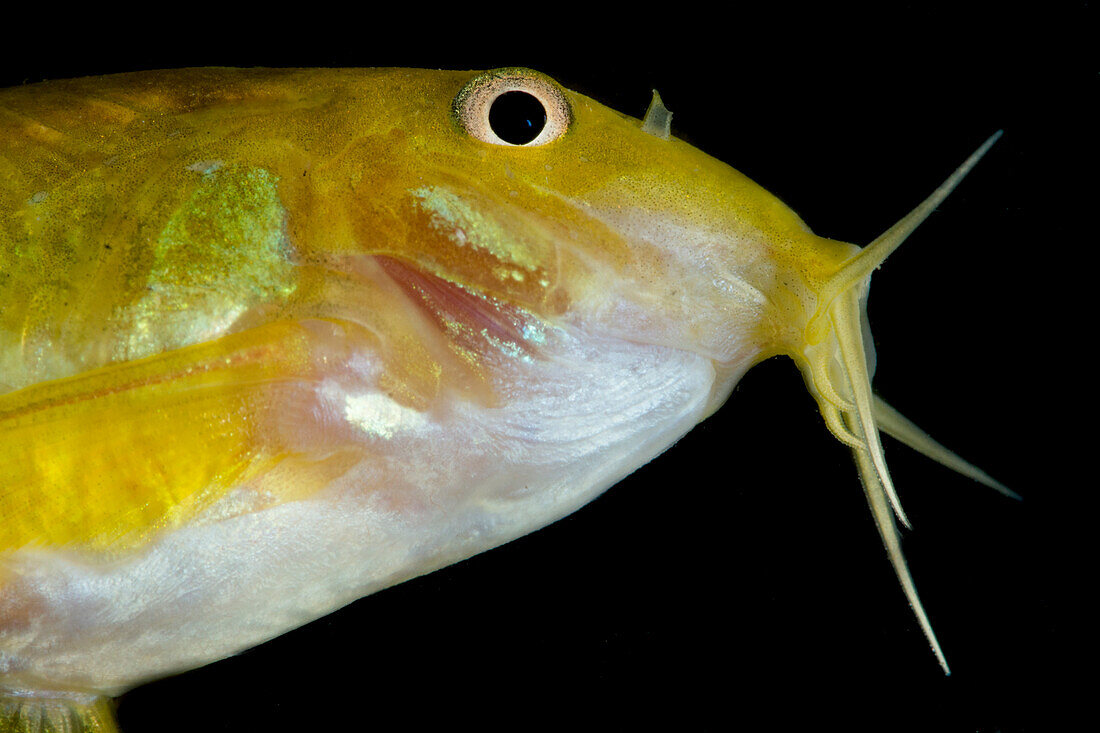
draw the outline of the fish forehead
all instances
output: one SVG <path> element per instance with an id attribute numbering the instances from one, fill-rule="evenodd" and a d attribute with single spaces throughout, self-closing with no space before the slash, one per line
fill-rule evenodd
<path id="1" fill-rule="evenodd" d="M 494 168 L 509 182 L 493 181 L 492 188 L 507 190 L 522 182 L 573 197 L 594 192 L 617 180 L 659 170 L 661 179 L 695 189 L 693 200 L 680 202 L 683 210 L 699 210 L 701 204 L 739 202 L 734 206 L 745 219 L 776 214 L 774 197 L 766 197 L 766 206 L 748 199 L 766 193 L 748 179 L 678 139 L 664 140 L 641 132 L 639 121 L 565 88 L 575 121 L 560 141 L 536 147 L 500 147 L 477 141 L 461 129 L 450 110 L 456 94 L 471 80 L 488 72 L 411 69 L 220 69 L 202 68 L 133 73 L 40 83 L 0 91 L 5 106 L 8 131 L 15 131 L 59 152 L 86 153 L 93 140 L 101 157 L 116 152 L 136 152 L 148 145 L 164 146 L 156 122 L 173 127 L 171 137 L 186 137 L 197 129 L 209 134 L 221 124 L 228 128 L 234 141 L 258 158 L 292 140 L 318 159 L 345 150 L 357 139 L 400 131 L 410 143 L 403 149 L 390 148 L 390 155 L 415 157 L 418 170 L 434 166 L 463 170 L 473 164 L 479 177 Z M 716 197 L 712 178 L 719 169 L 726 178 L 718 182 L 737 189 Z M 782 207 L 789 224 L 801 224 L 795 215 Z M 642 184 L 633 193 L 643 194 Z"/>

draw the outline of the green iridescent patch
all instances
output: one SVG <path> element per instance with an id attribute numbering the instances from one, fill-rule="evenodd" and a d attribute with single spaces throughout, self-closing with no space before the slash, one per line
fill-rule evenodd
<path id="1" fill-rule="evenodd" d="M 537 248 L 530 242 L 505 228 L 497 219 L 478 210 L 457 195 L 443 187 L 427 186 L 409 191 L 418 199 L 419 205 L 431 214 L 433 226 L 446 234 L 457 246 L 467 246 L 486 251 L 501 262 L 516 266 L 522 270 L 504 269 L 498 274 L 504 278 L 510 277 L 518 281 L 524 278 L 523 270 L 534 272 L 541 264 Z"/>
<path id="2" fill-rule="evenodd" d="M 265 169 L 210 164 L 191 168 L 202 180 L 183 204 L 172 214 L 157 238 L 145 295 L 127 310 L 133 325 L 124 356 L 135 358 L 215 337 L 229 327 L 242 313 L 259 304 L 288 297 L 295 289 L 292 249 L 286 233 L 286 211 L 278 194 L 278 177 Z"/>

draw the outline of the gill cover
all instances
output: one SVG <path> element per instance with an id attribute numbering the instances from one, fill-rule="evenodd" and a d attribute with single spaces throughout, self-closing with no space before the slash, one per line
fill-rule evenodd
<path id="1" fill-rule="evenodd" d="M 982 144 L 938 189 L 885 233 L 844 262 L 817 289 L 819 307 L 805 328 L 802 352 L 794 356 L 832 434 L 852 449 L 866 496 L 890 560 L 921 627 L 946 674 L 951 673 L 917 593 L 900 547 L 895 515 L 907 529 L 911 526 L 900 504 L 886 465 L 879 435 L 880 430 L 946 466 L 1014 498 L 1018 496 L 985 473 L 942 446 L 873 393 L 870 382 L 874 371 L 874 356 L 866 315 L 866 300 L 872 273 L 909 235 L 943 201 L 1002 134 L 1000 130 Z"/>

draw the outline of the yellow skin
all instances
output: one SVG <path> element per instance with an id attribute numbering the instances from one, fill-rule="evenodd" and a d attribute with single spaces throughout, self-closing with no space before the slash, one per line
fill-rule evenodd
<path id="1" fill-rule="evenodd" d="M 529 388 L 525 369 L 567 368 L 559 344 L 590 339 L 686 355 L 710 375 L 689 424 L 718 409 L 745 368 L 773 355 L 794 357 L 835 435 L 851 447 L 891 559 L 938 656 L 898 547 L 890 506 L 902 519 L 877 442 L 879 427 L 973 478 L 1004 488 L 935 443 L 870 393 L 860 310 L 871 272 L 957 183 L 993 139 L 922 206 L 867 249 L 815 236 L 791 210 L 740 173 L 665 133 L 658 105 L 643 125 L 525 69 L 487 73 L 410 70 L 263 70 L 195 69 L 51 82 L 0 91 L 0 489 L 0 730 L 37 730 L 17 704 L 105 731 L 112 724 L 101 700 L 151 676 L 206 663 L 237 648 L 161 660 L 126 675 L 54 665 L 31 633 L 47 616 L 27 563 L 61 557 L 96 575 L 159 550 L 175 532 L 316 500 L 357 467 L 409 460 L 392 438 L 401 426 L 445 424 L 448 405 L 504 415 Z M 488 143 L 471 130 L 463 105 L 500 80 L 548 89 L 562 101 L 561 137 L 530 147 Z M 591 497 L 591 492 L 569 498 L 482 545 L 446 547 L 369 589 L 435 568 L 550 521 Z M 662 426 L 653 445 L 590 483 L 592 493 L 654 456 L 690 426 Z M 340 385 L 345 423 L 311 422 L 319 383 Z M 421 512 L 417 498 L 393 488 L 385 500 L 393 511 Z M 455 459 L 477 467 L 493 454 L 476 445 Z M 359 494 L 383 493 L 381 484 L 359 481 Z M 369 378 L 372 392 L 356 393 L 354 381 Z M 420 480 L 387 467 L 389 479 Z"/>

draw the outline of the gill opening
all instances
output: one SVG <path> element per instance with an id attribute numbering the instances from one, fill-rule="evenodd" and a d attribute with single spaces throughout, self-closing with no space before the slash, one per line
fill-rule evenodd
<path id="1" fill-rule="evenodd" d="M 875 368 L 874 353 L 867 326 L 865 306 L 871 275 L 956 186 L 1001 135 L 999 130 L 972 154 L 936 191 L 885 233 L 843 263 L 817 290 L 819 307 L 806 326 L 802 353 L 797 357 L 830 432 L 852 449 L 868 503 L 891 563 L 922 630 L 946 675 L 951 673 L 919 597 L 902 552 L 896 520 L 911 529 L 886 465 L 880 430 L 942 464 L 1007 495 L 1020 498 L 984 472 L 943 447 L 872 392 L 871 381 Z"/>

